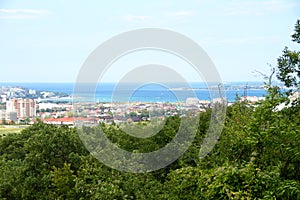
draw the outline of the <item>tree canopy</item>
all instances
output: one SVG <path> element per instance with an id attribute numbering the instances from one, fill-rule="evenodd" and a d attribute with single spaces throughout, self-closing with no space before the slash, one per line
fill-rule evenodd
<path id="1" fill-rule="evenodd" d="M 293 88 L 297 90 L 299 90 L 300 86 L 300 51 L 298 50 L 291 50 L 287 47 L 285 47 L 283 51 L 283 54 L 279 57 L 277 61 L 278 63 L 278 69 L 277 78 L 282 81 L 283 81 L 285 85 L 289 88 Z M 292 37 L 292 41 L 297 43 L 300 44 L 300 20 L 297 20 L 295 27 L 294 32 L 291 37 Z"/>

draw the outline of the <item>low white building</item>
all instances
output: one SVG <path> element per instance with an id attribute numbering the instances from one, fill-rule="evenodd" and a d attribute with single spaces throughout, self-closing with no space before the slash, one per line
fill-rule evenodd
<path id="1" fill-rule="evenodd" d="M 188 106 L 197 105 L 199 103 L 199 99 L 197 98 L 187 98 L 186 101 L 186 105 Z"/>

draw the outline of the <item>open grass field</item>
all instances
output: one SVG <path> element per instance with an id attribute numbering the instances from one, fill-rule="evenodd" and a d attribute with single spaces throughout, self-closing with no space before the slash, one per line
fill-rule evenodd
<path id="1" fill-rule="evenodd" d="M 18 126 L 14 125 L 14 126 L 5 125 L 1 125 L 0 128 L 0 137 L 4 137 L 9 134 L 14 133 L 20 133 L 22 129 L 23 129 L 29 126 L 27 126 L 21 125 L 23 126 Z"/>

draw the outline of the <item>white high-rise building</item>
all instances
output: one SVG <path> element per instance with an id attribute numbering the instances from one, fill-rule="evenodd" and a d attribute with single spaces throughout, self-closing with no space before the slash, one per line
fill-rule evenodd
<path id="1" fill-rule="evenodd" d="M 6 102 L 6 112 L 8 113 L 12 113 L 16 112 L 17 114 L 18 119 L 23 119 L 29 117 L 27 118 L 32 118 L 36 116 L 36 105 L 34 100 L 32 99 L 23 99 L 19 98 L 21 99 L 11 99 Z"/>

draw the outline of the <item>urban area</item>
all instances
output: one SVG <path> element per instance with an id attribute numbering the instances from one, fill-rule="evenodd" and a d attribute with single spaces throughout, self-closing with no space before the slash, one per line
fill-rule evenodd
<path id="1" fill-rule="evenodd" d="M 1 100 L 0 98 L 0 124 L 10 125 L 21 124 L 25 124 L 26 125 L 35 123 L 37 119 L 49 124 L 64 125 L 74 126 L 79 121 L 91 124 L 98 124 L 99 122 L 110 123 L 114 123 L 148 121 L 153 117 L 162 118 L 175 115 L 184 116 L 188 111 L 193 110 L 201 112 L 205 112 L 205 109 L 211 106 L 215 101 L 222 101 L 222 99 L 213 99 L 213 101 L 201 100 L 197 98 L 187 98 L 185 102 L 178 102 L 172 103 L 164 102 L 148 103 L 142 102 L 120 103 L 114 103 L 108 102 L 77 104 L 75 110 L 70 96 L 61 93 L 46 91 L 38 91 L 21 87 L 9 86 L 2 86 L 0 89 Z M 261 97 L 251 96 L 245 96 L 240 100 L 246 100 L 250 103 L 254 103 L 262 99 Z M 229 107 L 232 103 L 228 103 Z"/>

